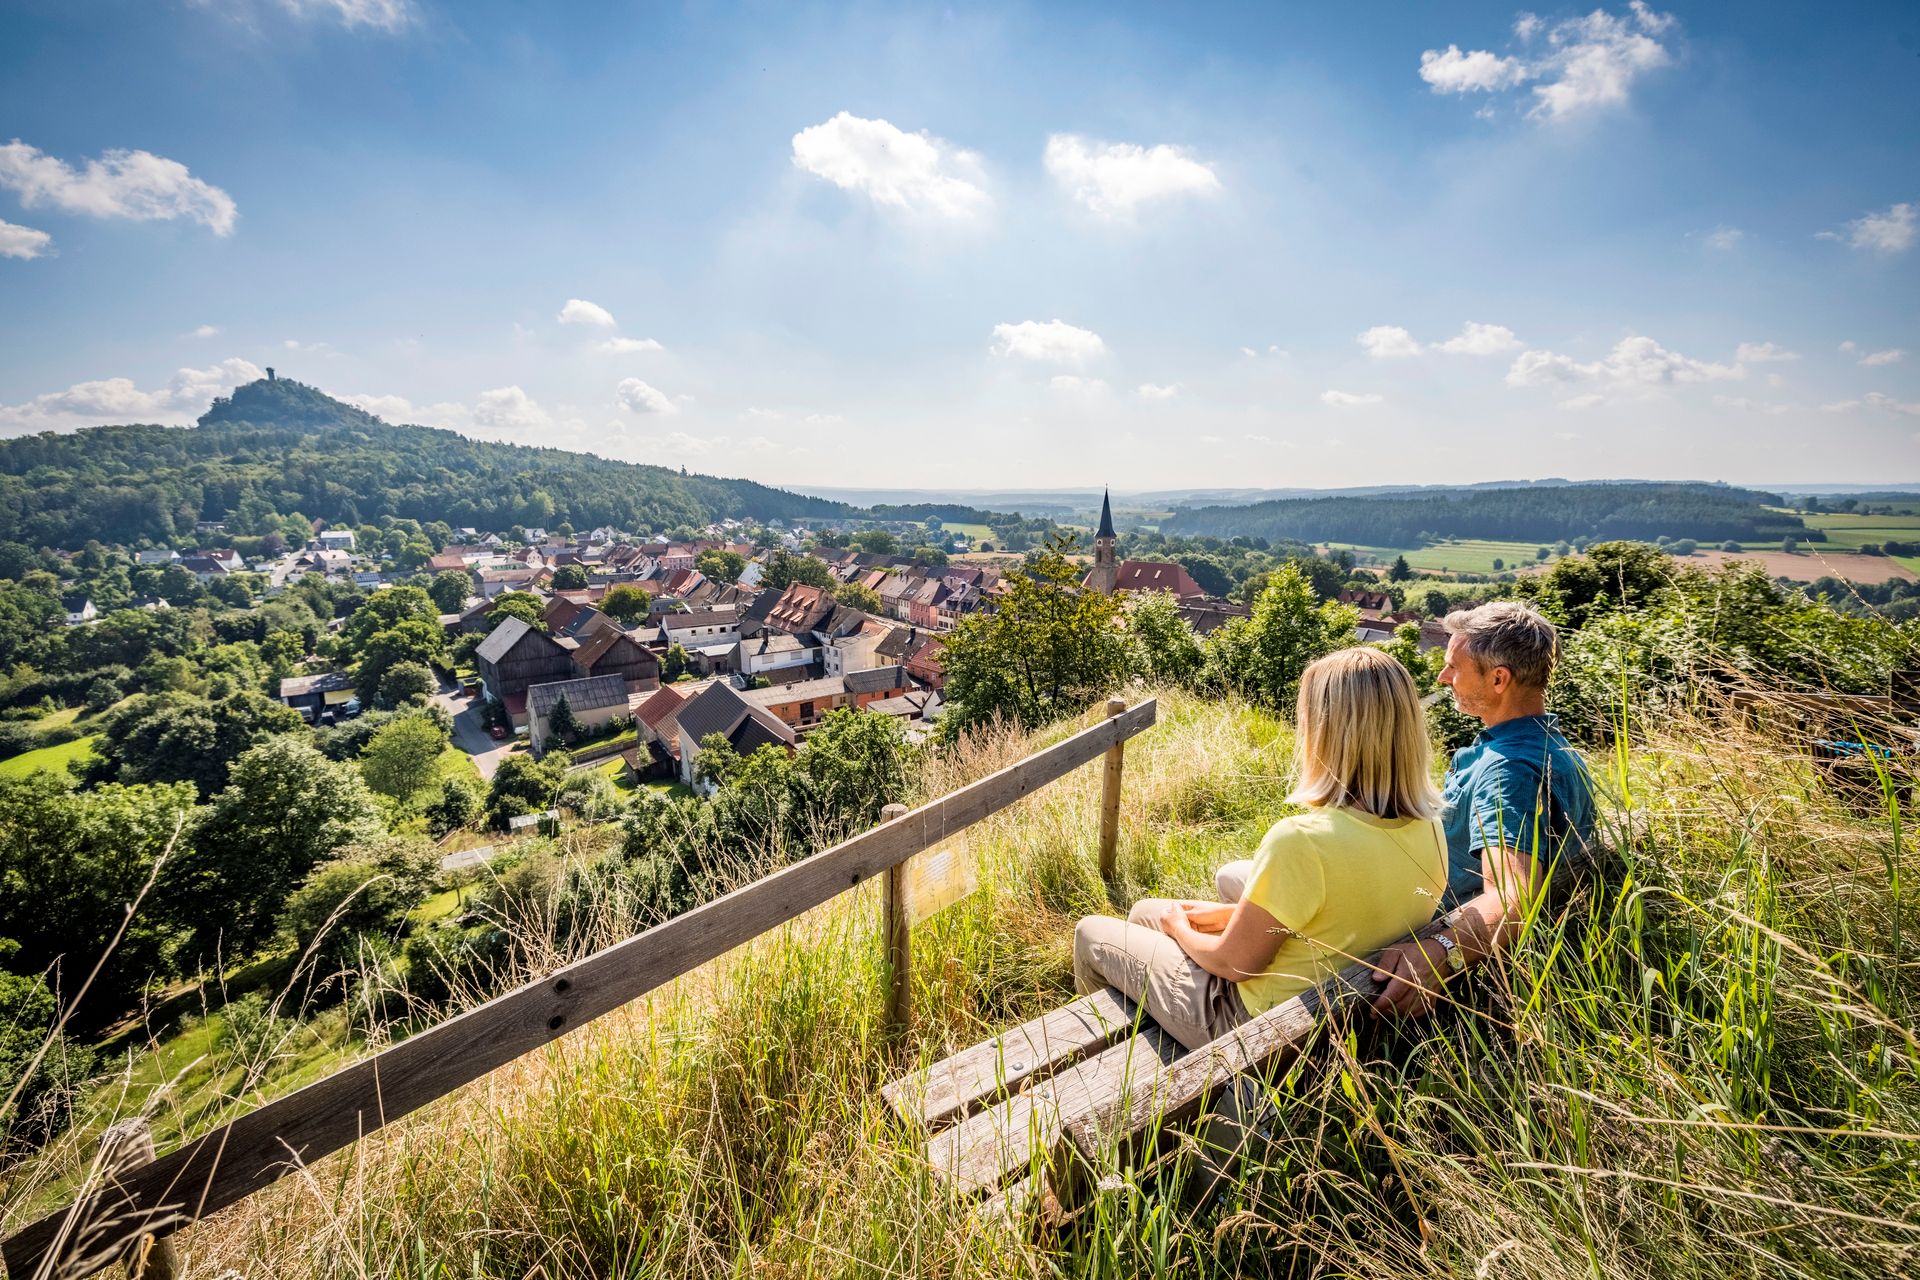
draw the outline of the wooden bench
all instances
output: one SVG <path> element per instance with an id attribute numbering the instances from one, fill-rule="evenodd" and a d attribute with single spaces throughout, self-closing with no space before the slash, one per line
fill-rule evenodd
<path id="1" fill-rule="evenodd" d="M 1196 1122 L 1219 1091 L 1250 1071 L 1282 1068 L 1296 1057 L 1324 1021 L 1364 1008 L 1379 990 L 1372 956 L 1196 1050 L 1188 1052 L 1112 988 L 1084 997 L 883 1086 L 882 1097 L 910 1132 L 925 1135 L 927 1158 L 935 1178 L 957 1196 L 980 1199 L 991 1211 L 1014 1214 L 1042 1205 L 1047 1214 L 1069 1213 L 1087 1189 L 1079 1173 L 1096 1165 L 1103 1150 L 1137 1148 L 1148 1135 L 1165 1140 Z M 1558 867 L 1549 889 L 1549 903 L 1559 902 L 1587 876 L 1597 859 L 1584 857 Z M 1452 923 L 1450 916 L 1435 920 L 1415 935 L 1427 939 Z"/>

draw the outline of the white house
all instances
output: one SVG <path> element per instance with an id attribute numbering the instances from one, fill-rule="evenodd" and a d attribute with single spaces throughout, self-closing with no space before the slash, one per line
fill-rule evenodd
<path id="1" fill-rule="evenodd" d="M 355 535 L 350 529 L 328 529 L 320 532 L 315 539 L 315 549 L 351 551 L 355 550 Z"/>

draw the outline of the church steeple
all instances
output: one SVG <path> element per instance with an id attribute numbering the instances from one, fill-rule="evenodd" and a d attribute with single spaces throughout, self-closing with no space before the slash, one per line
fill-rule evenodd
<path id="1" fill-rule="evenodd" d="M 1094 542 L 1094 563 L 1085 580 L 1085 585 L 1104 594 L 1112 594 L 1117 584 L 1118 570 L 1116 555 L 1116 536 L 1112 520 L 1110 504 L 1110 490 L 1104 491 L 1100 519 Z"/>

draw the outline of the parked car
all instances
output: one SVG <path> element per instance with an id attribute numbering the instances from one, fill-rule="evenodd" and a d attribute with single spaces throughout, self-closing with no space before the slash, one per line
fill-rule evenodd
<path id="1" fill-rule="evenodd" d="M 505 727 L 496 723 L 489 730 L 491 738 L 497 741 L 502 741 L 506 739 L 508 735 Z"/>

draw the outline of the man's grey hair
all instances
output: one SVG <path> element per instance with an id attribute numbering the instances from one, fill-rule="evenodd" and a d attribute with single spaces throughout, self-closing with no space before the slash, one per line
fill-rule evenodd
<path id="1" fill-rule="evenodd" d="M 1516 601 L 1495 601 L 1472 609 L 1450 612 L 1442 622 L 1448 634 L 1464 636 L 1464 650 L 1484 672 L 1500 666 L 1508 667 L 1517 684 L 1544 689 L 1548 684 L 1557 656 L 1557 631 L 1551 622 L 1530 606 Z"/>

